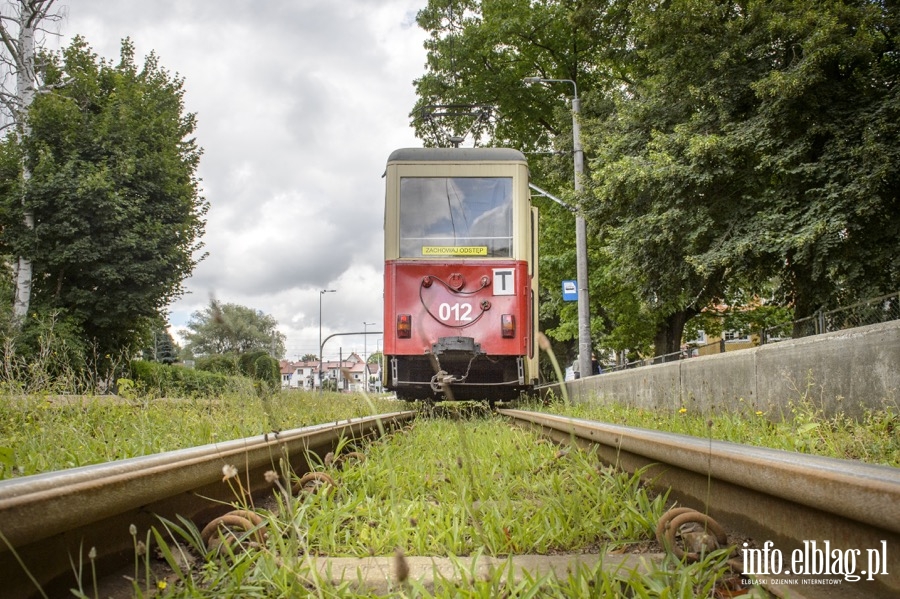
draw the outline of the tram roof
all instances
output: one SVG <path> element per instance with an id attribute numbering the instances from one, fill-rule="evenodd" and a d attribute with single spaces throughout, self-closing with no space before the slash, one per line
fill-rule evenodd
<path id="1" fill-rule="evenodd" d="M 518 150 L 507 148 L 402 148 L 391 152 L 387 163 L 396 162 L 455 162 L 498 161 L 526 161 L 524 154 Z"/>

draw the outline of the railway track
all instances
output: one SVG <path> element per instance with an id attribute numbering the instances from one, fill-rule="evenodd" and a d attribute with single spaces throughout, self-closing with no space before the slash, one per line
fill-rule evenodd
<path id="1" fill-rule="evenodd" d="M 670 498 L 707 515 L 756 543 L 740 550 L 736 558 L 776 595 L 798 597 L 894 597 L 900 589 L 900 470 L 789 453 L 517 410 L 498 411 L 517 425 L 533 428 L 561 443 L 597 446 L 601 459 L 630 472 L 643 468 L 643 478 L 652 486 L 670 490 Z M 298 476 L 311 470 L 310 461 L 320 460 L 343 439 L 356 439 L 399 427 L 416 416 L 414 412 L 401 412 L 251 437 L 241 440 L 0 482 L 0 594 L 4 597 L 65 597 L 75 585 L 73 567 L 93 549 L 99 576 L 118 573 L 134 563 L 134 538 L 129 529 L 145 530 L 158 525 L 160 516 L 174 521 L 179 515 L 203 526 L 226 511 L 234 497 L 230 486 L 222 484 L 224 466 L 239 465 L 245 492 L 260 497 L 273 492 L 262 473 L 289 465 Z M 821 582 L 793 587 L 787 570 L 804 565 L 809 573 L 801 578 Z M 827 576 L 820 571 L 825 554 L 831 571 L 841 568 L 842 574 Z M 860 551 L 849 573 L 852 551 Z M 861 574 L 857 582 L 847 577 Z"/>
<path id="2" fill-rule="evenodd" d="M 231 487 L 222 484 L 224 466 L 240 466 L 242 483 L 248 494 L 259 497 L 273 493 L 264 476 L 265 471 L 281 471 L 283 462 L 300 476 L 309 471 L 311 455 L 322 457 L 335 448 L 341 438 L 357 439 L 399 426 L 416 415 L 412 412 L 400 412 L 267 434 L 222 443 L 9 480 L 0 482 L 0 597 L 71 597 L 69 589 L 74 588 L 73 563 L 88 562 L 88 553 L 93 547 L 99 577 L 118 572 L 122 566 L 133 562 L 135 541 L 130 532 L 132 524 L 140 532 L 159 525 L 158 516 L 175 521 L 179 515 L 202 525 L 228 511 L 227 504 L 235 499 Z"/>
<path id="3" fill-rule="evenodd" d="M 753 559 L 752 569 L 771 591 L 780 596 L 808 597 L 896 597 L 900 592 L 900 469 L 795 453 L 531 412 L 501 409 L 500 413 L 561 442 L 599 446 L 598 453 L 604 461 L 630 472 L 645 468 L 642 478 L 654 487 L 671 489 L 670 497 L 756 540 L 758 552 L 742 554 L 737 559 Z M 831 566 L 838 562 L 846 571 L 851 556 L 855 557 L 854 575 L 861 575 L 859 581 L 850 581 L 841 576 L 823 575 L 820 554 L 827 546 L 830 553 L 841 550 L 840 559 L 827 558 Z M 802 578 L 816 580 L 841 580 L 840 586 L 830 582 L 794 587 L 790 574 L 795 550 L 800 552 L 796 564 L 811 572 Z M 876 568 L 866 557 L 880 560 Z M 781 564 L 773 563 L 776 555 L 781 556 Z M 880 573 L 869 576 L 874 568 Z"/>

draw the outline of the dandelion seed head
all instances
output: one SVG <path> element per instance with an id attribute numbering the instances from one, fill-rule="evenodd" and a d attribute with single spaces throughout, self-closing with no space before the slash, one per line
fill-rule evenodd
<path id="1" fill-rule="evenodd" d="M 272 484 L 276 483 L 279 479 L 279 475 L 273 470 L 269 470 L 264 473 L 264 477 L 267 483 Z"/>
<path id="2" fill-rule="evenodd" d="M 222 467 L 223 477 L 223 481 L 236 477 L 238 473 L 237 469 L 234 465 L 227 464 Z"/>

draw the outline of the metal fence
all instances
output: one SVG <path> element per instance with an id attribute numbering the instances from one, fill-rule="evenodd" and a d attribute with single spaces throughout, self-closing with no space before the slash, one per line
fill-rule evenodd
<path id="1" fill-rule="evenodd" d="M 821 309 L 811 316 L 798 320 L 770 327 L 760 332 L 760 343 L 768 343 L 836 331 L 900 319 L 900 291 L 895 293 L 856 303 L 849 306 L 826 311 Z"/>
<path id="2" fill-rule="evenodd" d="M 811 316 L 798 320 L 781 323 L 752 333 L 751 338 L 738 347 L 753 346 L 814 335 L 900 319 L 900 291 L 831 310 L 820 310 Z M 703 345 L 687 345 L 679 351 L 650 358 L 622 363 L 605 371 L 611 371 L 670 362 L 702 355 L 709 355 L 726 352 L 729 342 L 723 339 Z"/>

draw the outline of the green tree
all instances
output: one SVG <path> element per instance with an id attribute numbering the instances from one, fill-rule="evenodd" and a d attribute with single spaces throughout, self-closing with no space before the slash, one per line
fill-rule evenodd
<path id="1" fill-rule="evenodd" d="M 752 290 L 758 295 L 776 276 L 783 303 L 793 306 L 797 318 L 841 298 L 847 300 L 897 289 L 900 279 L 895 246 L 900 234 L 896 170 L 886 166 L 898 158 L 896 8 L 891 4 L 814 1 L 801 2 L 723 3 L 710 0 L 675 0 L 660 7 L 656 2 L 635 2 L 633 13 L 621 22 L 621 37 L 633 47 L 628 76 L 614 94 L 615 108 L 606 119 L 589 125 L 593 155 L 593 218 L 603 226 L 606 244 L 621 273 L 638 286 L 658 321 L 656 352 L 675 351 L 685 322 L 713 301 Z"/>
<path id="2" fill-rule="evenodd" d="M 300 359 L 301 361 L 306 362 L 310 362 L 317 361 L 318 357 L 314 354 L 308 353 L 303 355 Z"/>
<path id="3" fill-rule="evenodd" d="M 36 97 L 29 112 L 30 134 L 20 141 L 9 136 L 3 143 L 5 155 L 21 151 L 32 178 L 0 186 L 0 254 L 25 256 L 34 264 L 31 309 L 46 313 L 58 310 L 81 331 L 86 342 L 95 344 L 102 356 L 135 347 L 163 317 L 164 308 L 183 293 L 182 283 L 202 257 L 198 253 L 208 203 L 200 196 L 196 172 L 201 152 L 192 137 L 196 117 L 183 109 L 183 80 L 169 76 L 152 53 L 141 68 L 135 63 L 133 44 L 124 40 L 118 65 L 97 57 L 82 38 L 77 38 L 59 54 L 47 57 L 43 80 L 52 91 Z M 26 212 L 34 216 L 34 229 L 23 226 Z"/>
<path id="4" fill-rule="evenodd" d="M 590 37 L 577 3 L 555 1 L 534 3 L 528 0 L 497 0 L 486 2 L 467 0 L 430 0 L 417 16 L 417 23 L 430 34 L 425 46 L 428 51 L 427 72 L 414 82 L 419 99 L 412 114 L 417 133 L 429 145 L 448 145 L 447 133 L 462 135 L 474 124 L 469 116 L 447 119 L 441 124 L 428 117 L 427 106 L 465 104 L 494 107 L 501 118 L 481 120 L 474 125 L 473 135 L 483 137 L 493 145 L 506 145 L 527 151 L 548 149 L 549 138 L 568 130 L 571 141 L 571 116 L 561 99 L 560 89 L 530 89 L 522 82 L 525 77 L 536 75 L 571 79 L 589 88 L 599 79 L 593 68 L 599 64 L 598 46 Z M 564 170 L 571 176 L 571 159 Z"/>
<path id="5" fill-rule="evenodd" d="M 176 361 L 179 351 L 179 347 L 165 325 L 159 325 L 154 327 L 148 337 L 149 346 L 148 344 L 141 354 L 144 360 L 159 362 L 165 364 L 171 364 Z"/>
<path id="6" fill-rule="evenodd" d="M 814 310 L 894 291 L 900 287 L 900 256 L 896 250 L 900 236 L 900 175 L 896 167 L 900 158 L 900 61 L 897 35 L 900 22 L 900 6 L 895 2 L 843 2 L 829 1 L 794 3 L 784 1 L 775 6 L 760 36 L 778 43 L 767 46 L 777 58 L 771 68 L 749 86 L 755 91 L 756 110 L 734 128 L 742 141 L 763 134 L 766 140 L 754 165 L 767 179 L 755 195 L 759 225 L 749 230 L 743 243 L 757 243 L 761 233 L 770 232 L 754 265 L 765 276 L 777 263 L 782 295 L 795 309 L 795 318 L 809 316 Z"/>
<path id="7" fill-rule="evenodd" d="M 213 355 L 232 355 L 237 356 L 259 350 L 267 353 L 277 360 L 283 358 L 285 336 L 276 329 L 278 323 L 273 317 L 258 310 L 235 304 L 221 304 L 215 300 L 211 300 L 209 306 L 202 310 L 193 313 L 184 336 L 186 340 L 186 347 L 194 356 Z"/>

